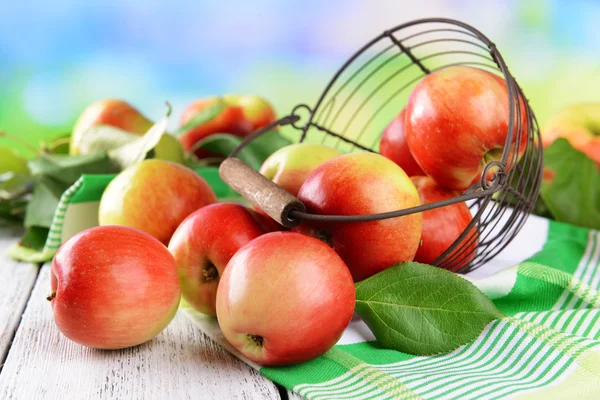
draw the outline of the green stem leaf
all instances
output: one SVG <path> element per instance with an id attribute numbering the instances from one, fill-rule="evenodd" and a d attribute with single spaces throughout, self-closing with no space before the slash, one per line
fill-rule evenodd
<path id="1" fill-rule="evenodd" d="M 393 266 L 367 279 L 356 284 L 356 311 L 370 328 L 381 345 L 409 354 L 430 355 L 449 352 L 477 338 L 487 324 L 496 319 L 504 317 L 487 296 L 470 282 L 447 270 L 413 262 L 408 262 Z"/>

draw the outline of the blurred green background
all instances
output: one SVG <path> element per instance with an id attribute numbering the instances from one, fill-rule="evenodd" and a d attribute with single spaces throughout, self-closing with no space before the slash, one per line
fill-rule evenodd
<path id="1" fill-rule="evenodd" d="M 600 100 L 600 36 L 598 32 L 600 2 L 593 0 L 491 0 L 487 1 L 459 0 L 396 1 L 322 0 L 289 1 L 265 0 L 218 2 L 208 1 L 154 1 L 56 0 L 52 2 L 38 0 L 4 1 L 0 15 L 0 128 L 35 145 L 43 139 L 69 132 L 78 116 L 89 103 L 102 98 L 115 97 L 127 100 L 152 119 L 158 119 L 163 113 L 165 99 L 173 105 L 172 128 L 176 127 L 184 107 L 196 98 L 232 92 L 259 94 L 270 100 L 280 115 L 288 113 L 298 103 L 313 104 L 335 71 L 362 45 L 385 30 L 406 21 L 426 17 L 449 17 L 472 24 L 495 42 L 528 98 L 541 124 L 562 106 L 576 102 Z M 0 137 L 0 143 L 7 143 L 23 151 L 23 147 Z"/>

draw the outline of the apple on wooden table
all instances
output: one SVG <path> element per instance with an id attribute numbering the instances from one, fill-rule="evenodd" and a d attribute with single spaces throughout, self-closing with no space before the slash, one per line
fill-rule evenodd
<path id="1" fill-rule="evenodd" d="M 471 222 L 472 218 L 471 212 L 465 202 L 463 202 L 436 208 L 423 212 L 423 223 L 421 243 L 413 260 L 426 264 L 431 264 L 455 242 Z M 420 176 L 410 177 L 415 185 L 423 204 L 427 204 L 457 197 L 461 193 L 445 189 L 436 184 L 432 177 Z M 477 238 L 473 239 L 470 237 L 477 232 L 474 226 L 471 232 L 466 236 L 465 241 L 460 243 L 447 257 L 449 261 L 443 265 L 447 269 L 455 271 L 468 264 L 475 256 L 478 242 Z"/>
<path id="2" fill-rule="evenodd" d="M 404 171 L 392 161 L 376 153 L 359 152 L 339 156 L 326 162 L 314 171 L 301 187 L 298 197 L 306 206 L 308 212 L 319 214 L 336 215 L 362 215 L 395 211 L 420 205 L 421 201 L 414 185 Z M 335 223 L 327 222 L 303 221 L 295 230 L 299 232 L 320 238 L 331 246 L 341 257 L 347 265 L 355 281 L 363 280 L 396 263 L 406 261 L 412 261 L 417 250 L 421 236 L 422 218 L 420 212 L 406 216 L 368 222 Z"/>
<path id="3" fill-rule="evenodd" d="M 566 138 L 574 148 L 584 153 L 600 167 L 600 103 L 580 103 L 565 107 L 552 116 L 546 123 L 541 132 L 543 146 L 547 147 L 553 143 L 557 138 Z"/>
<path id="4" fill-rule="evenodd" d="M 80 232 L 62 245 L 54 257 L 51 270 L 51 293 L 49 297 L 57 326 L 66 337 L 85 346 L 101 349 L 117 349 L 138 345 L 155 337 L 166 327 L 176 314 L 180 300 L 180 285 L 175 261 L 164 245 L 146 233 L 128 227 L 114 226 L 102 226 Z"/>
<path id="5" fill-rule="evenodd" d="M 452 66 L 433 72 L 420 81 L 411 94 L 406 109 L 405 127 L 407 143 L 411 153 L 424 172 L 435 180 L 438 185 L 453 190 L 465 190 L 478 181 L 486 164 L 501 159 L 506 144 L 509 127 L 509 100 L 507 86 L 504 79 L 494 74 L 480 69 L 463 66 Z M 518 147 L 518 158 L 525 150 L 528 138 L 527 113 L 523 98 L 519 98 L 521 121 L 516 121 L 509 161 L 513 158 L 514 150 Z M 517 143 L 517 125 L 520 125 L 520 139 Z"/>
<path id="6" fill-rule="evenodd" d="M 320 240 L 292 232 L 272 232 L 253 240 L 239 250 L 232 258 L 225 269 L 218 288 L 216 309 L 218 322 L 226 339 L 248 359 L 262 365 L 277 366 L 300 363 L 318 357 L 328 350 L 338 341 L 353 315 L 355 303 L 355 289 L 352 278 L 345 264 L 331 248 Z"/>
<path id="7" fill-rule="evenodd" d="M 207 182 L 194 171 L 184 166 L 166 161 L 153 159 L 143 161 L 124 170 L 111 181 L 102 195 L 99 208 L 99 225 L 123 225 L 139 229 L 150 234 L 166 245 L 178 226 L 188 215 L 202 207 L 217 202 L 217 198 L 213 190 Z"/>
<path id="8" fill-rule="evenodd" d="M 169 250 L 175 258 L 179 272 L 183 297 L 194 309 L 207 315 L 216 316 L 215 302 L 219 281 L 227 264 L 233 255 L 245 244 L 267 232 L 266 218 L 240 204 L 230 203 L 216 203 L 204 207 L 188 216 L 176 230 L 169 244 Z"/>

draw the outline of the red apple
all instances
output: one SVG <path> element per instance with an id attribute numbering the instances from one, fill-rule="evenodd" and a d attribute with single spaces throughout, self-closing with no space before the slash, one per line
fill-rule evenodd
<path id="1" fill-rule="evenodd" d="M 85 346 L 102 349 L 120 349 L 144 343 L 159 334 L 175 316 L 180 300 L 180 286 L 175 261 L 164 245 L 149 235 L 131 228 L 114 226 L 94 227 L 77 234 L 62 245 L 54 257 L 51 270 L 51 287 L 52 293 L 49 297 L 57 326 L 66 337 Z"/>
<path id="2" fill-rule="evenodd" d="M 216 195 L 208 183 L 194 171 L 181 165 L 161 160 L 145 160 L 126 169 L 111 181 L 105 190 L 100 201 L 99 214 L 99 225 L 122 225 L 136 228 L 152 235 L 166 245 L 181 222 L 193 212 L 202 207 L 217 202 Z"/>
<path id="3" fill-rule="evenodd" d="M 197 100 L 191 104 L 185 109 L 181 119 L 181 126 L 184 126 L 200 113 L 213 106 L 220 104 L 225 108 L 212 119 L 192 128 L 179 137 L 186 151 L 190 151 L 197 142 L 212 134 L 219 133 L 227 133 L 242 137 L 248 135 L 252 130 L 252 124 L 245 119 L 242 108 L 225 103 L 223 99 L 218 97 L 212 97 L 210 98 Z M 200 156 L 206 156 L 205 152 L 198 152 Z"/>
<path id="4" fill-rule="evenodd" d="M 462 66 L 452 66 L 427 75 L 411 93 L 406 110 L 405 128 L 407 141 L 410 151 L 423 171 L 434 179 L 438 185 L 454 190 L 465 190 L 479 180 L 484 167 L 489 161 L 500 160 L 505 147 L 509 124 L 509 102 L 506 82 L 500 77 L 489 72 L 475 68 Z M 524 151 L 528 140 L 527 117 L 524 103 L 521 98 L 521 138 L 519 144 L 519 158 Z M 516 147 L 517 130 L 515 126 L 513 142 Z M 515 152 L 511 151 L 510 160 Z"/>
<path id="5" fill-rule="evenodd" d="M 388 158 L 393 161 L 398 165 L 406 172 L 408 176 L 425 175 L 410 152 L 406 139 L 405 132 L 405 107 L 388 125 L 383 132 L 380 141 L 380 154 Z"/>
<path id="6" fill-rule="evenodd" d="M 378 154 L 364 152 L 339 156 L 323 164 L 309 177 L 301 188 L 298 197 L 305 204 L 308 211 L 312 213 L 334 215 L 361 215 L 394 211 L 420 205 L 421 203 L 416 188 L 404 171 L 392 161 Z M 346 263 L 355 281 L 363 280 L 386 268 L 403 261 L 412 261 L 420 241 L 422 216 L 418 213 L 402 217 L 368 222 L 336 223 L 324 223 L 305 221 L 295 228 L 299 232 L 320 238 L 332 246 Z"/>
<path id="7" fill-rule="evenodd" d="M 264 162 L 259 170 L 259 172 L 296 197 L 299 190 L 306 179 L 315 169 L 325 162 L 342 154 L 338 150 L 319 144 L 298 143 L 286 146 L 279 149 L 268 157 Z"/>
<path id="8" fill-rule="evenodd" d="M 267 232 L 263 217 L 239 204 L 231 203 L 220 203 L 208 205 L 195 212 L 185 219 L 175 232 L 169 244 L 169 250 L 175 258 L 179 272 L 183 297 L 194 309 L 208 315 L 216 316 L 215 302 L 217 289 L 219 281 L 228 262 L 238 249 L 250 241 Z"/>
<path id="9" fill-rule="evenodd" d="M 433 209 L 423 213 L 423 225 L 421 243 L 413 260 L 427 264 L 431 264 L 453 244 L 468 226 L 472 220 L 472 216 L 465 202 L 455 204 Z M 418 191 L 423 204 L 427 204 L 460 196 L 460 192 L 447 190 L 437 185 L 431 177 L 415 176 L 411 178 Z M 471 240 L 471 235 L 477 232 L 475 226 L 463 241 L 445 259 L 450 260 L 442 265 L 446 269 L 457 271 L 469 263 L 475 256 L 478 242 L 477 238 Z"/>
<path id="10" fill-rule="evenodd" d="M 557 138 L 566 138 L 574 148 L 584 153 L 600 167 L 600 103 L 581 103 L 571 105 L 562 109 L 551 117 L 546 123 L 541 132 L 544 148 L 553 143 Z"/>
<path id="11" fill-rule="evenodd" d="M 181 126 L 185 125 L 200 113 L 210 107 L 220 104 L 224 107 L 221 112 L 213 119 L 193 127 L 181 136 L 180 140 L 186 151 L 190 151 L 197 142 L 212 134 L 219 133 L 226 133 L 244 137 L 259 128 L 267 125 L 275 120 L 275 114 L 271 105 L 264 99 L 258 96 L 240 95 L 230 95 L 222 97 L 212 97 L 195 101 L 185 109 L 181 119 Z M 200 158 L 210 156 L 207 151 L 197 150 L 196 155 Z"/>
<path id="12" fill-rule="evenodd" d="M 321 356 L 338 341 L 352 317 L 355 303 L 355 290 L 351 275 L 341 258 L 322 241 L 292 232 L 274 232 L 259 237 L 240 249 L 229 262 L 221 279 L 217 293 L 217 318 L 225 338 L 248 359 L 262 365 L 276 366 L 300 363 Z"/>

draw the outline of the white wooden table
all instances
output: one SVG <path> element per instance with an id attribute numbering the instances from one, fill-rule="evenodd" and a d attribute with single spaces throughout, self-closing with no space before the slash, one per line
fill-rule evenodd
<path id="1" fill-rule="evenodd" d="M 22 232 L 21 228 L 0 222 L 0 400 L 62 399 L 299 399 L 295 395 L 276 385 L 228 353 L 192 325 L 185 316 L 179 313 L 169 327 L 153 340 L 137 347 L 116 351 L 103 351 L 86 348 L 69 341 L 58 330 L 54 322 L 50 306 L 45 298 L 49 291 L 49 264 L 41 266 L 15 262 L 5 255 L 6 248 L 15 243 Z"/>

